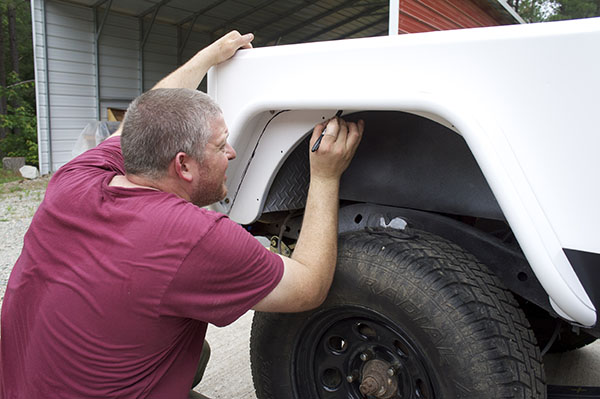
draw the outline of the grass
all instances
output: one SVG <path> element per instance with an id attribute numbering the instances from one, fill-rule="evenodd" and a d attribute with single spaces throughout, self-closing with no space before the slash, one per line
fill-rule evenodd
<path id="1" fill-rule="evenodd" d="M 0 168 L 0 184 L 4 184 L 4 183 L 16 181 L 21 180 L 23 179 L 21 175 L 18 173 L 13 171 Z"/>
<path id="2" fill-rule="evenodd" d="M 18 195 L 20 199 L 28 195 L 33 191 L 41 191 L 42 193 L 36 195 L 41 196 L 48 183 L 50 176 L 46 175 L 32 180 L 25 179 L 18 173 L 0 168 L 0 195 L 8 195 L 13 194 Z"/>

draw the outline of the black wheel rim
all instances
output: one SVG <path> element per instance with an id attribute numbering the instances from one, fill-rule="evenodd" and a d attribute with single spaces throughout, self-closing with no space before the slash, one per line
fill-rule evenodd
<path id="1" fill-rule="evenodd" d="M 294 349 L 292 370 L 296 397 L 304 398 L 337 399 L 345 398 L 356 399 L 402 398 L 429 399 L 435 398 L 438 385 L 433 370 L 428 361 L 414 341 L 401 327 L 384 316 L 372 310 L 357 306 L 343 306 L 323 310 L 310 316 L 299 333 Z M 381 377 L 396 385 L 396 388 L 390 386 L 384 394 L 381 390 L 374 394 L 362 395 L 360 385 L 365 381 L 365 369 L 367 362 L 377 360 L 378 365 L 386 365 Z"/>

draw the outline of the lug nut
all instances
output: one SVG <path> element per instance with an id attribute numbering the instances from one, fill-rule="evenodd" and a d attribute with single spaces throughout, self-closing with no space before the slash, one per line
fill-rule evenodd
<path id="1" fill-rule="evenodd" d="M 394 369 L 395 368 L 390 368 L 387 370 L 387 374 L 389 377 L 393 377 L 396 373 Z"/>
<path id="2" fill-rule="evenodd" d="M 360 359 L 364 362 L 368 361 L 370 357 L 368 353 L 366 352 L 364 352 L 360 354 Z"/>
<path id="3" fill-rule="evenodd" d="M 352 383 L 359 379 L 359 374 L 357 370 L 353 370 L 346 378 L 346 380 L 350 383 Z"/>

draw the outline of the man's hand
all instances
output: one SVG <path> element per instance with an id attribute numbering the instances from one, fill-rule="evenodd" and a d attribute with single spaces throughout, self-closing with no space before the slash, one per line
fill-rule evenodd
<path id="1" fill-rule="evenodd" d="M 311 178 L 324 179 L 331 179 L 338 180 L 349 165 L 355 153 L 362 136 L 364 129 L 364 121 L 361 120 L 357 123 L 347 122 L 340 118 L 336 117 L 326 122 L 315 126 L 310 143 L 311 149 L 325 129 L 325 132 L 318 149 L 314 152 L 310 153 Z"/>
<path id="2" fill-rule="evenodd" d="M 251 42 L 254 38 L 254 34 L 250 33 L 242 35 L 237 31 L 234 30 L 225 35 L 210 45 L 206 49 L 211 59 L 211 63 L 213 66 L 225 61 L 232 57 L 236 53 L 238 49 L 246 48 L 252 48 Z"/>

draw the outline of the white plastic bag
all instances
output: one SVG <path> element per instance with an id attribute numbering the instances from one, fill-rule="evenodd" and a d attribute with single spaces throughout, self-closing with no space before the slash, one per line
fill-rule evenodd
<path id="1" fill-rule="evenodd" d="M 107 138 L 118 128 L 120 122 L 93 121 L 87 124 L 80 134 L 72 150 L 72 156 L 75 157 L 90 149 L 95 147 Z"/>

